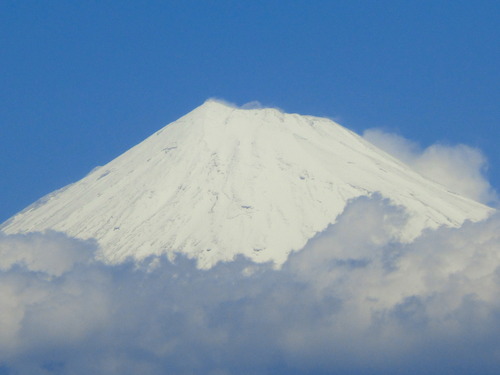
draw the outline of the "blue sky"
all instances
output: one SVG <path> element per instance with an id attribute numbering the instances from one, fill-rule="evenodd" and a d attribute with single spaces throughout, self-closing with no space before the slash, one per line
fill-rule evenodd
<path id="1" fill-rule="evenodd" d="M 0 67 L 0 176 L 0 221 L 4 220 L 45 194 L 81 178 L 95 166 L 104 164 L 163 126 L 198 106 L 207 98 L 216 97 L 240 104 L 255 100 L 291 112 L 331 117 L 357 132 L 376 126 L 399 134 L 425 147 L 436 142 L 463 143 L 482 149 L 490 161 L 489 177 L 496 190 L 500 185 L 500 153 L 497 148 L 499 108 L 499 3 L 494 1 L 268 1 L 220 1 L 136 2 L 132 1 L 76 2 L 4 1 L 0 7 Z"/>

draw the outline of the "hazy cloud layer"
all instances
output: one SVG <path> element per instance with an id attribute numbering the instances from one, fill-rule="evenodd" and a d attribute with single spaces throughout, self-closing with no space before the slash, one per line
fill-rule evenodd
<path id="1" fill-rule="evenodd" d="M 97 246 L 93 242 L 76 240 L 57 233 L 0 236 L 0 374 L 353 374 L 444 374 L 497 373 L 500 359 L 500 217 L 496 215 L 481 223 L 467 223 L 460 229 L 445 228 L 425 233 L 412 244 L 399 244 L 392 234 L 407 221 L 404 212 L 378 197 L 357 199 L 350 204 L 338 221 L 310 242 L 305 249 L 292 255 L 280 271 L 241 259 L 206 270 L 198 270 L 192 261 L 179 257 L 174 265 L 163 258 L 155 264 L 110 266 L 91 260 Z"/>
<path id="2" fill-rule="evenodd" d="M 455 192 L 485 204 L 491 204 L 498 201 L 497 195 L 484 175 L 487 169 L 487 160 L 480 150 L 461 144 L 452 146 L 439 144 L 432 145 L 427 148 L 422 149 L 415 143 L 398 135 L 385 132 L 379 129 L 370 129 L 364 132 L 363 137 L 380 148 L 411 166 L 422 175 L 443 185 Z"/>

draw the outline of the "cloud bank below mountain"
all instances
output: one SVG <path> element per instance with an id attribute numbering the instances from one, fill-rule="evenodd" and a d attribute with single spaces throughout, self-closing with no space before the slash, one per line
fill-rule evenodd
<path id="1" fill-rule="evenodd" d="M 304 249 L 291 255 L 280 271 L 267 264 L 255 264 L 243 258 L 205 270 L 196 269 L 195 262 L 179 256 L 173 264 L 164 258 L 150 259 L 139 266 L 130 262 L 116 266 L 106 265 L 94 260 L 93 255 L 98 249 L 94 242 L 77 240 L 55 232 L 0 236 L 0 374 L 274 374 L 337 373 L 376 374 L 417 373 L 440 374 L 496 373 L 500 360 L 500 218 L 497 213 L 483 222 L 467 222 L 459 229 L 445 228 L 425 232 L 411 244 L 398 243 L 394 235 L 407 219 L 403 210 L 378 197 L 352 200 L 336 223 L 310 241 Z"/>

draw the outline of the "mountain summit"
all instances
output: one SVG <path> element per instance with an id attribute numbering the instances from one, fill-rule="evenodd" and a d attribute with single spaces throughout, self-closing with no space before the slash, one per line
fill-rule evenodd
<path id="1" fill-rule="evenodd" d="M 208 101 L 187 115 L 168 125 L 106 165 L 98 168 L 81 180 L 48 195 L 15 216 L 0 227 L 6 233 L 20 233 L 53 229 L 82 239 L 95 238 L 101 246 L 101 258 L 110 263 L 118 263 L 129 257 L 140 259 L 153 255 L 183 253 L 197 260 L 199 267 L 208 268 L 220 261 L 232 260 L 236 254 L 242 254 L 258 262 L 271 261 L 282 265 L 290 252 L 301 249 L 309 239 L 335 221 L 349 199 L 377 193 L 406 208 L 410 220 L 400 236 L 404 240 L 411 240 L 425 228 L 435 228 L 442 225 L 458 226 L 468 219 L 475 221 L 485 218 L 490 212 L 489 208 L 451 192 L 442 186 L 426 179 L 354 133 L 328 119 L 284 113 L 274 109 L 238 109 L 213 101 Z"/>

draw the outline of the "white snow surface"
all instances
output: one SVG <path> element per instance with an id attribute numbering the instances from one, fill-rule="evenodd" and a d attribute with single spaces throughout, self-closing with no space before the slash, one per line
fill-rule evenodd
<path id="1" fill-rule="evenodd" d="M 82 239 L 95 238 L 101 246 L 100 259 L 110 263 L 119 263 L 130 257 L 140 260 L 152 255 L 166 254 L 172 258 L 179 252 L 196 259 L 199 268 L 209 268 L 218 262 L 231 260 L 240 253 L 257 262 L 273 261 L 279 267 L 291 252 L 301 249 L 309 239 L 335 221 L 350 199 L 377 193 L 406 209 L 409 220 L 403 231 L 395 235 L 404 241 L 411 241 L 425 228 L 436 228 L 442 225 L 458 227 L 466 220 L 478 221 L 487 217 L 492 209 L 454 193 L 414 172 L 406 165 L 377 148 L 353 132 L 325 118 L 283 113 L 275 109 L 239 109 L 214 101 L 207 101 L 201 106 L 157 132 L 106 165 L 95 169 L 83 179 L 48 195 L 4 223 L 0 229 L 8 234 L 50 230 L 60 231 Z"/>

